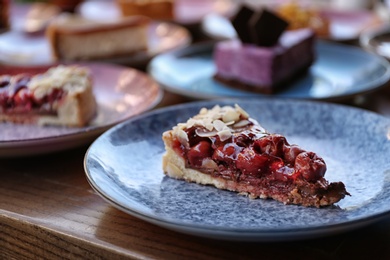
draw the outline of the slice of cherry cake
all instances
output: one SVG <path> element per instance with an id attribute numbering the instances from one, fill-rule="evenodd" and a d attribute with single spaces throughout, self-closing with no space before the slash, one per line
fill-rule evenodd
<path id="1" fill-rule="evenodd" d="M 72 65 L 68 66 L 61 65 L 51 68 L 42 74 L 32 75 L 23 73 L 15 75 L 4 75 L 0 76 L 0 121 L 6 122 L 45 125 L 82 126 L 86 125 L 92 119 L 96 112 L 96 103 L 92 88 L 92 77 L 87 67 Z"/>
<path id="2" fill-rule="evenodd" d="M 271 198 L 284 203 L 318 207 L 331 205 L 337 202 L 349 194 L 342 182 L 329 183 L 324 177 L 326 169 L 325 161 L 313 152 L 306 151 L 298 146 L 289 144 L 283 135 L 268 133 L 257 121 L 253 119 L 239 106 L 234 107 L 228 106 L 216 106 L 211 109 L 202 108 L 199 114 L 191 118 L 185 123 L 180 123 L 172 129 L 163 133 L 166 152 L 163 157 L 163 169 L 166 175 L 175 178 L 206 185 L 212 185 L 220 189 L 225 189 L 247 195 L 251 198 Z"/>

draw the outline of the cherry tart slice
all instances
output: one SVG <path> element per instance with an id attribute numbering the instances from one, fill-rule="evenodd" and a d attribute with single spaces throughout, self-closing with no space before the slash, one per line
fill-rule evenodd
<path id="1" fill-rule="evenodd" d="M 0 76 L 0 121 L 16 123 L 44 125 L 58 125 L 74 127 L 86 126 L 96 113 L 96 101 L 93 92 L 93 84 L 91 75 L 88 68 L 74 65 L 68 66 L 60 65 L 52 68 L 41 74 L 32 75 L 23 73 L 15 75 L 4 75 Z"/>
<path id="2" fill-rule="evenodd" d="M 289 144 L 284 136 L 267 132 L 257 121 L 249 117 L 248 113 L 237 105 L 221 107 L 217 105 L 211 109 L 202 108 L 198 114 L 191 118 L 185 123 L 180 123 L 171 130 L 164 132 L 162 137 L 164 142 L 166 151 L 163 157 L 163 170 L 166 175 L 174 178 L 205 185 L 212 185 L 218 188 L 232 191 L 249 196 L 251 198 L 273 199 L 288 204 L 318 207 L 331 205 L 339 201 L 349 194 L 342 182 L 329 183 L 325 178 L 326 165 L 323 159 L 313 152 L 306 151 L 298 146 Z"/>

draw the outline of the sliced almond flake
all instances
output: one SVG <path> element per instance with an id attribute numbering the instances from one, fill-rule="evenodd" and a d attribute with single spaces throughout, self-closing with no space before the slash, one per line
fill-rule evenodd
<path id="1" fill-rule="evenodd" d="M 237 104 L 235 104 L 235 109 L 246 119 L 250 118 L 249 117 L 249 114 Z"/>
<path id="2" fill-rule="evenodd" d="M 205 131 L 201 129 L 196 129 L 195 132 L 198 136 L 203 137 L 212 137 L 217 135 L 219 133 L 216 131 Z"/>
<path id="3" fill-rule="evenodd" d="M 219 135 L 220 139 L 222 142 L 228 140 L 232 135 L 231 131 L 229 130 L 231 129 L 226 129 L 218 132 L 218 137 Z"/>
<path id="4" fill-rule="evenodd" d="M 225 125 L 221 131 L 227 130 L 231 131 L 231 128 L 226 125 Z"/>
<path id="5" fill-rule="evenodd" d="M 209 131 L 212 131 L 214 128 L 214 126 L 212 122 L 207 123 L 205 124 L 205 128 Z"/>
<path id="6" fill-rule="evenodd" d="M 198 113 L 202 115 L 203 115 L 207 114 L 208 110 L 207 108 L 201 108 L 200 112 Z"/>
<path id="7" fill-rule="evenodd" d="M 187 134 L 183 129 L 182 131 L 181 129 L 177 131 L 177 135 L 178 139 L 180 142 L 180 143 L 185 144 L 189 142 L 189 139 Z"/>
<path id="8" fill-rule="evenodd" d="M 193 126 L 204 126 L 204 120 L 200 119 L 190 119 L 189 122 L 190 120 L 189 124 L 187 121 L 187 127 L 189 128 Z"/>
<path id="9" fill-rule="evenodd" d="M 210 124 L 212 123 L 212 119 L 207 117 L 208 118 L 204 118 L 203 121 L 205 125 Z"/>
<path id="10" fill-rule="evenodd" d="M 203 126 L 204 128 L 205 123 L 204 119 L 200 119 L 196 120 L 196 125 L 199 126 Z"/>
<path id="11" fill-rule="evenodd" d="M 218 131 L 219 131 L 223 130 L 226 126 L 226 124 L 222 121 L 218 119 L 213 121 L 214 128 Z"/>
<path id="12" fill-rule="evenodd" d="M 218 170 L 218 165 L 213 160 L 209 158 L 204 158 L 206 159 L 203 159 L 202 163 L 202 167 L 204 168 Z"/>
<path id="13" fill-rule="evenodd" d="M 232 109 L 230 109 L 226 111 L 222 116 L 222 120 L 225 122 L 235 121 L 235 122 L 239 120 L 240 116 L 240 113 Z"/>
<path id="14" fill-rule="evenodd" d="M 233 125 L 234 128 L 238 128 L 246 126 L 251 123 L 250 122 L 249 120 L 244 120 L 246 119 L 242 120 Z"/>
<path id="15" fill-rule="evenodd" d="M 219 111 L 221 109 L 220 105 L 216 105 L 211 109 L 214 111 Z"/>
<path id="16" fill-rule="evenodd" d="M 183 123 L 179 123 L 176 127 L 179 129 L 185 129 L 187 126 L 187 124 Z"/>
<path id="17" fill-rule="evenodd" d="M 187 128 L 190 128 L 195 125 L 196 120 L 191 118 L 187 121 L 186 126 L 187 124 Z"/>
<path id="18" fill-rule="evenodd" d="M 212 120 L 216 120 L 221 119 L 221 115 L 218 113 L 213 113 L 210 115 Z"/>
<path id="19" fill-rule="evenodd" d="M 225 125 L 228 126 L 232 125 L 236 122 L 234 121 L 228 121 L 230 122 L 226 122 Z"/>

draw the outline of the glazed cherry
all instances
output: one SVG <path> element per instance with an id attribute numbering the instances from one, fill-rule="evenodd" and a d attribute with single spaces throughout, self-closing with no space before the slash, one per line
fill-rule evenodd
<path id="1" fill-rule="evenodd" d="M 279 159 L 274 158 L 274 160 L 271 164 L 270 166 L 270 170 L 272 173 L 274 179 L 278 180 L 287 181 L 292 178 L 294 178 L 295 174 L 294 168 L 290 167 L 286 165 L 285 164 L 282 159 L 278 158 Z"/>
<path id="2" fill-rule="evenodd" d="M 234 161 L 237 157 L 238 154 L 243 148 L 239 146 L 234 143 L 227 143 L 229 144 L 221 145 L 215 149 L 215 150 L 213 154 L 212 159 L 216 161 L 222 161 L 230 163 Z"/>
<path id="3" fill-rule="evenodd" d="M 199 143 L 192 147 L 190 149 L 187 154 L 188 159 L 190 164 L 196 166 L 201 166 L 202 164 L 203 159 L 206 158 L 211 157 L 212 153 L 212 150 L 211 145 L 209 142 L 205 141 L 200 141 Z"/>
<path id="4" fill-rule="evenodd" d="M 323 159 L 317 156 L 315 153 L 311 152 L 302 152 L 296 157 L 295 162 L 295 169 L 302 177 L 308 181 L 312 181 L 312 182 L 316 181 L 324 176 L 326 171 L 326 165 Z"/>
<path id="5" fill-rule="evenodd" d="M 296 157 L 301 153 L 304 151 L 304 150 L 296 145 L 290 145 L 292 146 L 286 145 L 285 145 L 283 149 L 284 157 L 285 161 L 290 164 L 293 165 L 294 165 Z"/>
<path id="6" fill-rule="evenodd" d="M 242 152 L 238 154 L 236 162 L 236 168 L 240 170 L 243 174 L 247 174 L 256 176 L 260 176 L 268 172 L 268 167 L 271 161 L 268 155 L 261 155 L 256 152 L 250 148 L 245 148 Z"/>
<path id="7" fill-rule="evenodd" d="M 30 110 L 32 105 L 30 93 L 29 93 L 28 89 L 24 88 L 20 89 L 19 90 L 15 95 L 14 94 L 13 101 L 14 105 L 18 107 L 24 107 L 26 110 Z"/>
<path id="8" fill-rule="evenodd" d="M 286 143 L 287 143 L 285 137 L 284 137 L 280 135 L 270 135 L 259 139 L 255 141 L 254 146 L 255 149 L 260 153 L 265 153 L 274 156 L 278 157 L 282 157 L 283 155 L 283 148 Z"/>

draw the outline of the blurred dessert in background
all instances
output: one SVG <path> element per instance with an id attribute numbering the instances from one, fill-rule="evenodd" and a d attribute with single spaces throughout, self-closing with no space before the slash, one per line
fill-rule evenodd
<path id="1" fill-rule="evenodd" d="M 174 0 L 115 0 L 123 16 L 141 15 L 149 17 L 153 19 L 157 19 L 168 20 L 173 18 L 174 14 Z"/>
<path id="2" fill-rule="evenodd" d="M 289 22 L 288 30 L 293 30 L 305 28 L 309 28 L 313 29 L 316 34 L 324 37 L 329 36 L 329 31 L 330 23 L 328 19 L 312 6 L 305 6 L 295 1 L 292 1 L 276 6 L 275 10 L 278 15 L 284 19 Z"/>
<path id="3" fill-rule="evenodd" d="M 71 13 L 75 12 L 76 7 L 82 2 L 84 1 L 82 0 L 49 0 L 47 1 L 50 5 L 51 4 L 55 5 L 60 8 L 62 12 L 71 12 Z"/>
<path id="4" fill-rule="evenodd" d="M 48 3 L 41 2 L 37 2 L 32 4 L 28 11 L 26 15 L 24 26 L 24 30 L 29 33 L 43 32 L 50 21 L 61 13 L 61 9 L 56 5 Z"/>
<path id="5" fill-rule="evenodd" d="M 66 14 L 62 14 L 50 23 L 46 31 L 46 35 L 49 41 L 53 57 L 58 60 L 68 61 L 79 60 L 89 60 L 105 58 L 112 58 L 124 55 L 128 55 L 140 51 L 146 51 L 148 47 L 148 37 L 147 32 L 150 22 L 149 18 L 142 16 L 134 16 L 106 22 L 101 22 L 94 20 L 87 19 L 77 15 Z"/>
<path id="6" fill-rule="evenodd" d="M 285 31 L 289 24 L 273 12 L 263 9 L 255 11 L 248 7 L 242 6 L 232 21 L 232 23 L 240 39 L 235 39 L 218 42 L 214 49 L 214 59 L 216 70 L 215 79 L 229 86 L 233 87 L 267 94 L 271 94 L 286 86 L 286 82 L 295 78 L 306 71 L 311 66 L 315 59 L 315 33 L 309 28 L 290 30 Z"/>
<path id="7" fill-rule="evenodd" d="M 25 124 L 48 125 L 56 125 L 74 127 L 81 127 L 87 125 L 91 119 L 95 116 L 97 108 L 96 101 L 93 91 L 93 79 L 90 70 L 86 67 L 74 65 L 68 66 L 59 65 L 45 70 L 37 74 L 23 72 L 9 75 L 5 74 L 0 76 L 0 84 L 1 88 L 0 97 L 0 122 L 8 122 Z"/>
<path id="8" fill-rule="evenodd" d="M 9 22 L 9 0 L 0 0 L 0 33 L 9 29 L 10 25 Z"/>

